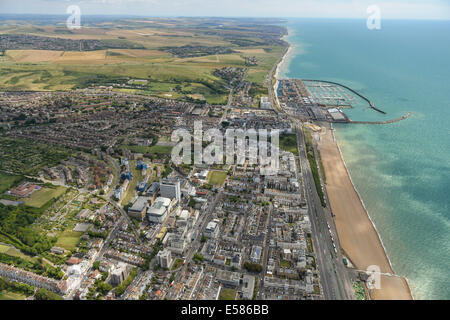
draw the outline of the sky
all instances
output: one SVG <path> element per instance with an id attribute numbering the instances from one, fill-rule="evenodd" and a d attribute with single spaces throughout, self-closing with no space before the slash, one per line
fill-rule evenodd
<path id="1" fill-rule="evenodd" d="M 386 19 L 439 19 L 450 20 L 450 0 L 0 0 L 0 13 L 66 14 L 67 8 L 71 5 L 78 5 L 84 15 L 135 15 L 152 17 L 165 16 L 188 16 L 245 17 L 286 17 L 331 18 L 368 18 L 367 8 L 371 5 L 377 5 L 380 9 L 382 17 Z"/>

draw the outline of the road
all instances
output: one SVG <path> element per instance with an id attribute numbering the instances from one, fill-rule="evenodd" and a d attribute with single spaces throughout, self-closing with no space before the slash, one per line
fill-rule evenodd
<path id="1" fill-rule="evenodd" d="M 258 284 L 259 289 L 258 292 L 258 298 L 262 298 L 260 296 L 263 291 L 264 281 L 264 276 L 266 275 L 267 271 L 267 265 L 269 257 L 269 251 L 270 243 L 272 228 L 272 218 L 273 206 L 274 205 L 270 204 L 270 209 L 267 220 L 267 232 L 264 241 L 263 246 L 262 273 L 260 273 Z"/>
<path id="2" fill-rule="evenodd" d="M 110 190 L 106 196 L 106 198 L 109 202 L 111 204 L 118 210 L 127 221 L 129 225 L 132 229 L 135 236 L 139 243 L 142 244 L 142 242 L 140 238 L 140 236 L 133 222 L 128 215 L 124 210 L 122 206 L 117 203 L 116 201 L 112 200 L 112 196 L 114 192 L 114 189 L 113 184 L 110 188 Z M 115 176 L 118 177 L 120 176 L 120 168 L 118 164 L 117 165 L 117 161 L 110 157 L 109 157 L 112 164 L 113 164 L 115 172 Z"/>
<path id="3" fill-rule="evenodd" d="M 315 255 L 320 274 L 324 298 L 327 300 L 347 300 L 353 298 L 353 291 L 348 269 L 343 265 L 337 234 L 333 235 L 337 253 L 335 252 L 331 236 L 334 230 L 329 231 L 328 226 L 334 225 L 331 215 L 322 207 L 321 202 L 314 184 L 312 173 L 307 158 L 302 134 L 301 130 L 297 129 L 298 149 L 306 199 L 308 204 L 308 211 L 310 218 L 312 230 L 312 238 Z"/>
<path id="4" fill-rule="evenodd" d="M 223 195 L 222 192 L 224 187 L 221 187 L 218 192 L 213 202 L 207 207 L 205 214 L 201 217 L 199 222 L 197 225 L 197 230 L 199 231 L 195 240 L 192 242 L 187 254 L 186 255 L 186 263 L 177 274 L 174 280 L 174 283 L 178 283 L 183 274 L 187 271 L 188 266 L 188 262 L 192 261 L 194 254 L 197 253 L 201 245 L 202 230 L 206 228 L 207 223 L 211 220 L 213 211 L 216 207 L 216 204 L 221 200 Z"/>
<path id="5" fill-rule="evenodd" d="M 311 224 L 311 233 L 316 259 L 320 274 L 321 279 L 321 283 L 324 299 L 329 300 L 353 300 L 355 299 L 350 276 L 350 270 L 344 266 L 341 251 L 334 221 L 330 211 L 322 207 L 314 182 L 311 169 L 307 160 L 303 136 L 301 130 L 303 123 L 294 117 L 290 117 L 293 128 L 296 128 L 300 163 L 305 196 L 308 204 L 308 212 Z M 274 99 L 274 110 L 278 113 L 286 114 L 284 110 L 280 107 L 279 102 L 275 93 L 271 76 L 270 80 L 269 95 L 271 99 Z M 333 236 L 337 252 L 336 254 L 331 236 Z M 330 231 L 327 227 L 330 226 Z"/>
<path id="6" fill-rule="evenodd" d="M 100 261 L 102 258 L 106 250 L 109 246 L 110 242 L 114 239 L 124 220 L 123 216 L 117 220 L 113 229 L 109 234 L 103 243 L 100 249 L 95 257 L 90 263 L 89 267 L 86 272 L 84 272 L 81 280 L 79 285 L 78 285 L 70 291 L 67 295 L 67 296 L 69 300 L 73 300 L 73 297 L 75 293 L 80 286 L 81 285 L 85 282 L 92 269 L 94 261 Z"/>
<path id="7" fill-rule="evenodd" d="M 219 123 L 222 123 L 226 118 L 228 112 L 231 107 L 231 105 L 233 97 L 234 92 L 231 88 L 229 95 L 227 105 L 225 111 L 224 111 Z"/>

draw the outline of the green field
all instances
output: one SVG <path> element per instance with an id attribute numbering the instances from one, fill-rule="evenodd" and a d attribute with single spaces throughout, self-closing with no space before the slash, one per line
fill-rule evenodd
<path id="1" fill-rule="evenodd" d="M 298 156 L 298 149 L 297 136 L 294 134 L 284 134 L 280 136 L 280 149 L 281 149 L 288 152 L 292 152 L 293 154 Z"/>
<path id="2" fill-rule="evenodd" d="M 39 208 L 41 207 L 49 201 L 54 198 L 56 198 L 60 196 L 66 192 L 67 188 L 59 186 L 54 188 L 49 188 L 45 187 L 39 190 L 32 193 L 30 197 L 26 198 L 24 201 L 25 204 L 29 206 Z"/>
<path id="3" fill-rule="evenodd" d="M 36 259 L 33 258 L 22 253 L 20 250 L 13 248 L 10 246 L 2 244 L 0 244 L 0 253 L 7 254 L 7 255 L 17 257 L 30 261 L 30 262 L 34 262 Z"/>
<path id="4" fill-rule="evenodd" d="M 67 230 L 63 232 L 57 237 L 57 241 L 55 245 L 55 246 L 65 248 L 63 249 L 70 250 L 74 250 L 78 244 L 83 233 L 81 232 L 77 232 L 69 230 Z"/>
<path id="5" fill-rule="evenodd" d="M 210 171 L 208 174 L 208 183 L 212 185 L 223 185 L 223 184 L 227 177 L 227 173 L 226 172 L 218 171 Z"/>
<path id="6" fill-rule="evenodd" d="M 25 300 L 26 296 L 25 295 L 12 292 L 8 291 L 0 291 L 0 301 L 3 300 Z"/>
<path id="7" fill-rule="evenodd" d="M 220 293 L 219 300 L 235 300 L 236 295 L 236 291 L 228 288 L 222 288 Z"/>
<path id="8" fill-rule="evenodd" d="M 0 172 L 0 193 L 2 193 L 6 191 L 12 187 L 13 186 L 17 184 L 24 179 L 22 177 L 18 175 L 12 175 Z"/>

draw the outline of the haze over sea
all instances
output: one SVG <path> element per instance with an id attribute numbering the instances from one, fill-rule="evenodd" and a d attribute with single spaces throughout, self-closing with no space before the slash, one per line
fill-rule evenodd
<path id="1" fill-rule="evenodd" d="M 368 30 L 364 20 L 290 20 L 287 25 L 290 34 L 286 40 L 293 45 L 293 50 L 285 64 L 281 68 L 280 77 L 329 80 L 344 84 L 358 91 L 373 101 L 375 106 L 387 112 L 383 115 L 367 108 L 367 104 L 360 103 L 352 110 L 346 110 L 346 114 L 353 120 L 388 120 L 413 112 L 410 118 L 393 124 L 381 125 L 335 124 L 337 139 L 353 181 L 380 235 L 396 273 L 407 277 L 415 299 L 450 299 L 450 115 L 450 21 L 402 21 L 382 20 L 381 30 Z"/>

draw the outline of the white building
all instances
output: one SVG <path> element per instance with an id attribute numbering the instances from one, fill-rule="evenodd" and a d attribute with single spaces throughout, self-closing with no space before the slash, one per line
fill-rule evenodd
<path id="1" fill-rule="evenodd" d="M 171 209 L 172 202 L 170 199 L 162 197 L 158 197 L 154 202 L 152 206 L 147 210 L 147 217 L 150 222 L 157 223 L 162 223 Z"/>
<path id="2" fill-rule="evenodd" d="M 160 181 L 160 193 L 162 197 L 171 199 L 171 200 L 175 198 L 178 202 L 181 201 L 181 183 L 179 180 L 173 179 L 165 179 Z"/>
<path id="3" fill-rule="evenodd" d="M 210 222 L 209 222 L 204 232 L 204 236 L 208 238 L 213 239 L 217 237 L 219 231 L 219 227 L 217 222 L 216 221 L 212 221 Z"/>
<path id="4" fill-rule="evenodd" d="M 125 264 L 127 263 L 120 262 L 117 265 L 113 266 L 111 274 L 110 283 L 113 285 L 118 285 L 124 281 L 128 276 L 131 271 L 129 265 Z"/>
<path id="5" fill-rule="evenodd" d="M 165 249 L 163 250 L 158 252 L 157 256 L 157 260 L 159 265 L 164 268 L 170 269 L 173 263 L 173 261 L 170 250 Z"/>

